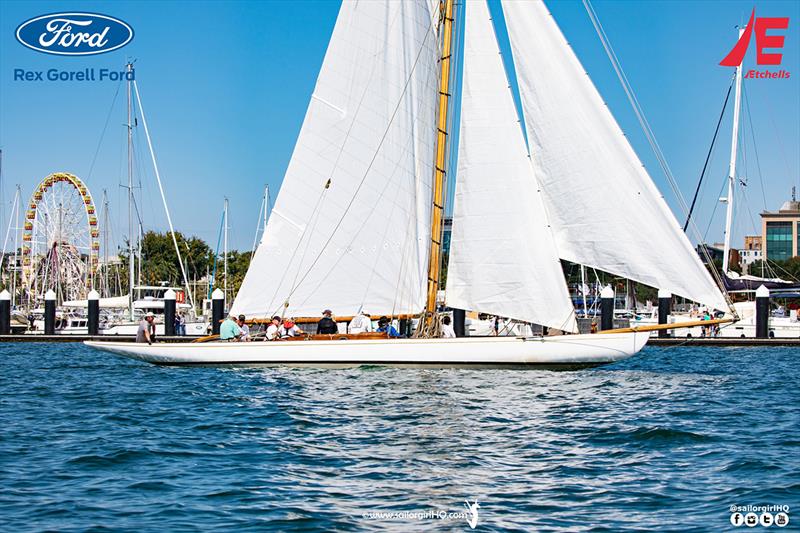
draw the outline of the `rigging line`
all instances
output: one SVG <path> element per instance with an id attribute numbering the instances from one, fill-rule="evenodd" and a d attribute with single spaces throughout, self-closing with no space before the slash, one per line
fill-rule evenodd
<path id="1" fill-rule="evenodd" d="M 777 141 L 785 168 L 787 176 L 793 175 L 789 167 L 788 161 L 782 140 L 778 134 L 778 130 L 775 122 L 771 99 L 763 96 L 767 108 L 773 132 Z M 800 173 L 798 173 L 798 186 L 800 186 Z M 762 93 L 766 95 L 766 92 Z"/>
<path id="2" fill-rule="evenodd" d="M 280 279 L 276 285 L 274 293 L 269 301 L 270 303 L 274 302 L 276 298 L 291 265 L 304 239 L 309 226 L 309 224 L 305 224 L 302 232 L 294 247 L 292 254 L 287 263 L 287 267 L 282 274 Z M 322 190 L 315 204 L 311 213 L 311 219 L 309 222 L 316 220 L 317 214 L 326 192 L 328 188 L 327 185 L 330 182 L 326 182 L 326 186 Z M 274 316 L 282 307 L 285 311 L 285 302 L 288 301 L 292 294 L 292 292 L 290 292 L 286 299 L 281 303 L 278 306 L 269 316 Z M 295 281 L 298 274 L 302 265 L 298 265 L 298 268 Z"/>
<path id="3" fill-rule="evenodd" d="M 327 194 L 331 182 L 329 179 L 320 197 L 319 208 L 315 210 L 309 224 L 304 228 L 303 237 L 310 226 L 311 231 L 309 235 L 314 235 L 322 212 L 321 207 Z M 292 281 L 290 292 L 291 292 L 296 288 L 297 278 L 298 277 L 312 240 L 310 236 L 306 241 L 304 249 L 297 266 L 297 270 Z M 300 242 L 302 242 L 302 236 Z"/>
<path id="4" fill-rule="evenodd" d="M 410 73 L 403 87 L 401 94 L 375 151 L 358 185 L 344 211 L 334 227 L 319 253 L 307 270 L 303 276 L 298 282 L 298 286 L 302 283 L 315 266 L 325 250 L 330 243 L 349 212 L 357 197 L 378 156 L 407 92 L 423 52 L 426 48 L 427 42 L 429 37 L 432 33 L 432 23 L 428 29 L 416 57 Z M 288 295 L 287 300 L 290 298 L 297 287 L 295 287 Z"/>
<path id="5" fill-rule="evenodd" d="M 266 192 L 265 192 L 258 214 L 257 224 L 250 256 L 251 262 L 255 253 L 258 236 L 261 225 L 262 215 L 264 211 L 265 207 L 266 197 Z"/>
<path id="6" fill-rule="evenodd" d="M 686 232 L 690 222 L 698 197 L 714 148 L 730 95 L 735 81 L 735 76 L 729 86 L 724 101 L 723 105 L 715 130 L 701 173 L 688 213 L 685 223 L 683 227 L 683 231 Z"/>
<path id="7" fill-rule="evenodd" d="M 756 226 L 755 221 L 752 210 L 749 205 L 745 187 L 740 189 L 741 202 L 736 202 L 740 205 L 744 206 L 750 220 L 752 232 L 756 232 Z M 741 226 L 744 226 L 740 224 L 740 229 L 744 229 Z M 742 231 L 744 232 L 746 236 L 746 232 Z"/>
<path id="8" fill-rule="evenodd" d="M 346 142 L 349 138 L 356 121 L 357 117 L 371 86 L 373 77 L 372 75 L 377 67 L 378 62 L 373 60 L 371 69 L 368 78 L 370 82 L 366 84 L 352 117 L 353 117 L 351 121 L 339 150 L 335 161 L 332 167 L 330 179 L 338 168 L 338 167 Z M 389 30 L 393 29 L 395 24 L 400 16 L 402 10 L 398 10 L 389 26 Z M 385 44 L 384 46 L 379 52 L 375 54 L 376 57 L 387 49 Z"/>
<path id="9" fill-rule="evenodd" d="M 134 79 L 133 84 L 135 91 L 139 109 L 141 115 L 147 141 L 163 204 L 166 214 L 173 242 L 176 252 L 180 269 L 193 312 L 196 309 L 193 295 L 189 285 L 182 259 L 180 249 L 178 245 L 170 213 L 167 204 L 155 156 L 139 92 L 137 83 Z"/>
<path id="10" fill-rule="evenodd" d="M 0 269 L 2 269 L 3 263 L 6 253 L 6 249 L 13 220 L 16 207 L 18 202 L 19 196 L 19 191 L 16 191 L 14 199 L 10 211 L 10 215 L 4 242 L 3 244 L 2 253 L 0 253 Z"/>
<path id="11" fill-rule="evenodd" d="M 93 157 L 91 162 L 87 176 L 87 180 L 91 177 L 106 132 L 110 121 L 119 92 L 120 88 L 122 85 L 122 78 L 118 83 L 112 101 L 104 126 Z"/>
<path id="12" fill-rule="evenodd" d="M 364 216 L 364 221 L 369 221 L 375 211 L 378 207 L 389 185 L 395 182 L 390 178 L 385 184 L 378 198 L 373 205 L 368 215 Z M 346 256 L 344 252 L 336 260 L 317 284 L 310 292 L 313 294 L 325 281 L 330 274 L 339 264 L 341 260 Z M 362 298 L 361 305 L 363 304 L 375 273 L 377 262 L 382 254 L 378 253 L 375 260 L 369 279 L 364 288 L 364 294 Z M 346 251 L 350 248 L 365 228 L 362 224 L 344 248 Z M 386 242 L 386 237 L 391 227 L 391 213 L 394 213 L 395 204 L 393 203 L 389 218 L 387 216 L 387 221 L 382 242 Z M 399 164 L 395 166 L 395 170 L 392 175 L 392 178 L 400 166 Z"/>
<path id="13" fill-rule="evenodd" d="M 373 204 L 368 214 L 364 217 L 364 221 L 369 221 L 379 206 L 381 199 L 385 196 L 390 185 L 396 184 L 398 192 L 402 183 L 394 180 L 398 170 L 403 167 L 399 161 L 395 166 L 390 178 L 385 181 L 378 198 Z M 324 282 L 333 270 L 339 265 L 340 261 L 344 258 L 345 254 L 342 254 L 331 266 L 317 284 L 310 292 L 313 294 Z M 374 276 L 376 264 L 382 254 L 378 253 L 373 266 L 370 277 L 365 287 L 364 295 L 361 302 L 362 306 L 366 297 L 368 290 Z M 392 209 L 386 225 L 382 242 L 386 242 L 386 237 L 391 227 L 391 223 L 392 215 L 396 206 L 396 202 L 392 202 Z M 365 228 L 362 225 L 359 230 L 355 233 L 348 243 L 345 249 L 349 249 Z M 414 138 L 409 138 L 406 145 L 402 150 L 406 153 L 413 153 Z M 411 200 L 412 204 L 408 212 L 415 212 L 416 200 L 416 194 Z M 410 186 L 416 190 L 416 183 L 412 182 Z M 414 217 L 409 217 L 410 221 Z"/>
<path id="14" fill-rule="evenodd" d="M 609 58 L 643 131 L 676 197 L 681 207 L 687 212 L 687 207 L 679 188 L 666 161 L 665 157 L 646 118 L 637 98 L 626 76 L 596 13 L 588 0 L 582 0 L 594 27 Z"/>
<path id="15" fill-rule="evenodd" d="M 758 174 L 759 177 L 763 203 L 763 207 L 766 212 L 767 209 L 764 181 L 761 169 L 757 148 L 752 117 L 750 110 L 748 93 L 745 87 L 747 86 L 743 84 L 743 91 L 745 103 L 745 107 L 751 135 L 753 149 L 755 157 Z"/>
<path id="16" fill-rule="evenodd" d="M 705 244 L 708 233 L 714 221 L 714 217 L 717 209 L 720 203 L 715 201 L 714 208 L 710 217 L 709 218 L 709 223 L 702 237 L 701 249 L 705 249 Z M 727 183 L 728 178 L 727 173 L 723 180 L 722 185 L 718 193 L 717 197 L 720 198 Z M 708 258 L 709 264 L 713 264 L 709 256 Z"/>

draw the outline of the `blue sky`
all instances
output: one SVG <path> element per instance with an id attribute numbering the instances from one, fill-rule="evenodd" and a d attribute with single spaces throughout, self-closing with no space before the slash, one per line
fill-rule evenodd
<path id="1" fill-rule="evenodd" d="M 14 68 L 32 70 L 123 69 L 127 57 L 136 59 L 137 78 L 176 229 L 215 244 L 224 195 L 230 199 L 231 248 L 251 248 L 264 184 L 277 191 L 289 160 L 338 10 L 338 2 L 313 0 L 261 2 L 6 2 L 0 3 L 0 147 L 3 151 L 0 227 L 4 233 L 15 184 L 21 184 L 25 202 L 41 179 L 54 171 L 70 171 L 85 180 L 99 205 L 103 189 L 107 190 L 111 206 L 113 235 L 120 240 L 128 229 L 125 201 L 125 167 L 124 88 L 113 82 L 14 82 Z M 790 16 L 781 68 L 791 73 L 790 79 L 754 80 L 745 85 L 750 113 L 744 112 L 747 166 L 742 169 L 749 182 L 733 234 L 736 245 L 744 234 L 760 233 L 759 211 L 777 209 L 800 179 L 800 2 L 790 1 L 635 1 L 594 0 L 594 6 L 646 114 L 686 199 L 691 199 L 732 72 L 718 64 L 736 41 L 735 25 L 746 21 L 753 6 L 758 16 Z M 135 40 L 118 51 L 91 57 L 63 57 L 41 54 L 21 46 L 14 37 L 16 26 L 31 17 L 59 11 L 91 11 L 121 18 L 135 28 Z M 548 2 L 550 10 L 680 221 L 684 217 L 648 145 L 580 1 Z M 696 215 L 698 225 L 710 241 L 722 239 L 723 206 L 714 209 L 726 173 L 730 138 L 730 117 L 728 113 Z M 166 221 L 144 142 L 144 132 L 139 130 L 138 179 L 141 183 L 142 213 L 146 229 L 166 230 Z M 744 65 L 755 66 L 753 42 Z M 502 48 L 509 57 L 498 12 Z"/>

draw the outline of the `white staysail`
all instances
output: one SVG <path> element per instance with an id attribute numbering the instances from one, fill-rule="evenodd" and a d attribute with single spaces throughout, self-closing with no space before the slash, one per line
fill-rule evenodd
<path id="1" fill-rule="evenodd" d="M 560 258 L 600 269 L 662 289 L 718 309 L 728 309 L 727 304 L 718 287 L 706 270 L 662 196 L 657 189 L 542 1 L 520 2 L 503 0 L 502 5 L 511 43 L 531 156 L 536 178 L 540 183 Z"/>
<path id="2" fill-rule="evenodd" d="M 438 11 L 426 0 L 343 2 L 291 161 L 261 241 L 231 311 L 257 317 L 275 313 L 296 316 L 315 316 L 328 306 L 338 315 L 355 314 L 361 309 L 374 314 L 419 313 L 424 306 L 430 224 L 438 71 Z"/>
<path id="3" fill-rule="evenodd" d="M 457 178 L 446 292 L 448 306 L 496 314 L 569 331 L 577 331 L 574 309 L 570 300 L 540 194 L 536 184 L 487 6 L 485 0 L 477 0 L 466 4 L 464 41 L 465 45 Z"/>

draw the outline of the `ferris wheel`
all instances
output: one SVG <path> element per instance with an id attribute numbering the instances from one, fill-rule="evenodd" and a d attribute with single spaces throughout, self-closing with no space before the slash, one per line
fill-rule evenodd
<path id="1" fill-rule="evenodd" d="M 88 189 L 78 177 L 67 173 L 55 173 L 46 177 L 33 192 L 27 211 L 23 234 L 23 284 L 27 289 L 32 305 L 41 302 L 48 290 L 54 290 L 58 302 L 85 298 L 94 283 L 94 277 L 98 267 L 99 247 L 99 232 L 94 203 Z"/>

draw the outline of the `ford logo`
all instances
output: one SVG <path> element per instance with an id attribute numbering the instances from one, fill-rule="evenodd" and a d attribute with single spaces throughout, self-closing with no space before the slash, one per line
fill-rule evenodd
<path id="1" fill-rule="evenodd" d="M 45 15 L 30 19 L 21 24 L 16 31 L 16 38 L 22 45 L 39 52 L 60 55 L 90 55 L 108 52 L 121 48 L 133 39 L 134 31 L 128 24 L 120 20 L 106 15 L 91 13 L 73 13 L 69 12 Z"/>

